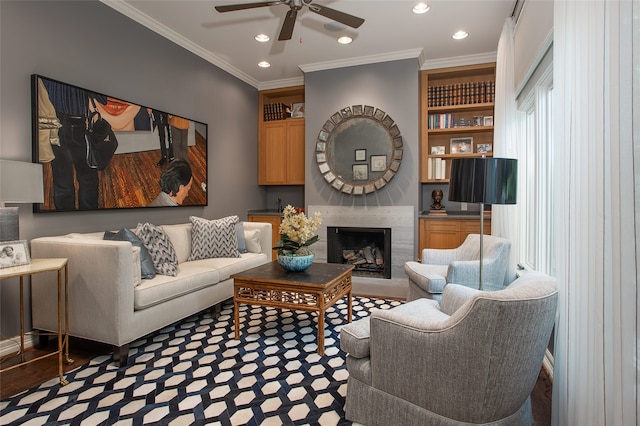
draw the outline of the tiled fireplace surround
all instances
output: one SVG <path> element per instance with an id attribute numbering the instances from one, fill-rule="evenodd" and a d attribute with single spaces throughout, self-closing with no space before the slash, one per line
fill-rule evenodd
<path id="1" fill-rule="evenodd" d="M 320 237 L 319 241 L 313 245 L 313 250 L 316 256 L 316 261 L 327 262 L 327 226 L 348 227 L 360 227 L 391 228 L 392 263 L 391 272 L 391 279 L 370 278 L 354 276 L 353 280 L 354 292 L 367 295 L 387 297 L 405 297 L 408 284 L 406 275 L 404 271 L 404 262 L 415 259 L 414 250 L 414 239 L 417 234 L 415 231 L 414 206 L 342 206 L 308 205 L 308 214 L 313 215 L 316 211 L 322 214 L 322 223 L 317 232 Z"/>

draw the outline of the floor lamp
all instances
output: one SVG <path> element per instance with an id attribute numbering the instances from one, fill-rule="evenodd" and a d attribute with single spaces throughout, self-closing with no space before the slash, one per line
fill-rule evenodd
<path id="1" fill-rule="evenodd" d="M 0 159 L 0 241 L 19 240 L 19 228 L 18 207 L 5 207 L 5 203 L 41 203 L 44 201 L 43 184 L 43 168 L 41 164 L 15 161 Z"/>
<path id="2" fill-rule="evenodd" d="M 452 160 L 450 174 L 449 201 L 453 201 L 480 204 L 480 254 L 479 277 L 479 290 L 482 290 L 484 216 L 484 204 L 516 204 L 517 184 L 517 159 L 476 157 L 474 158 L 457 158 Z"/>

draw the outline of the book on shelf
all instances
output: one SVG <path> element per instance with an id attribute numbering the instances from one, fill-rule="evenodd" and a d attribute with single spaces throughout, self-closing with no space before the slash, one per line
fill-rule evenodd
<path id="1" fill-rule="evenodd" d="M 495 98 L 495 81 L 479 81 L 477 82 L 464 82 L 442 85 L 429 86 L 427 90 L 428 107 L 449 106 L 494 102 Z"/>
<path id="2" fill-rule="evenodd" d="M 264 104 L 264 121 L 268 121 L 281 120 L 291 117 L 291 108 L 289 105 L 282 103 L 273 103 L 269 104 Z"/>
<path id="3" fill-rule="evenodd" d="M 428 129 L 438 129 L 451 128 L 455 127 L 454 113 L 450 113 L 448 114 L 432 114 L 428 115 Z"/>
<path id="4" fill-rule="evenodd" d="M 431 180 L 433 179 L 438 180 L 445 179 L 446 173 L 446 161 L 442 158 L 437 157 L 427 158 L 427 179 Z"/>

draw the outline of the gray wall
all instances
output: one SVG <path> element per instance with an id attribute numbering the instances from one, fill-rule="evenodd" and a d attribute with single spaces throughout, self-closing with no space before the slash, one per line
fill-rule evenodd
<path id="1" fill-rule="evenodd" d="M 20 238 L 28 240 L 40 236 L 134 227 L 141 220 L 159 224 L 187 222 L 190 215 L 214 218 L 237 213 L 244 219 L 248 209 L 264 207 L 266 200 L 265 190 L 257 186 L 257 90 L 97 1 L 1 1 L 0 7 L 0 158 L 21 161 L 31 161 L 31 108 L 30 75 L 35 73 L 141 104 L 167 111 L 208 124 L 208 184 L 209 193 L 208 206 L 176 209 L 142 209 L 60 213 L 32 214 L 30 205 L 20 205 Z M 2 340 L 18 333 L 18 280 L 2 280 L 0 297 Z M 30 310 L 27 310 L 27 323 L 30 327 Z"/>
<path id="2" fill-rule="evenodd" d="M 418 129 L 419 91 L 419 66 L 417 58 L 397 61 L 312 72 L 305 74 L 306 165 L 305 205 L 372 206 L 414 206 L 417 213 L 419 188 L 419 133 Z M 383 110 L 394 119 L 400 130 L 403 137 L 404 150 L 402 164 L 397 174 L 386 187 L 371 194 L 360 196 L 346 195 L 333 189 L 325 180 L 319 170 L 313 154 L 318 134 L 326 120 L 342 108 L 353 105 L 370 105 Z"/>

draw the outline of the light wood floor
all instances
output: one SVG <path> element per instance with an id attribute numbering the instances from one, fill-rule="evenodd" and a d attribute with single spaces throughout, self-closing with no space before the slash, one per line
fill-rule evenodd
<path id="1" fill-rule="evenodd" d="M 7 398 L 25 390 L 35 387 L 48 380 L 57 377 L 57 357 L 53 356 L 0 374 L 0 399 Z M 551 381 L 542 369 L 531 396 L 534 426 L 551 426 Z M 105 355 L 111 353 L 111 346 L 74 338 L 70 339 L 70 357 L 74 360 L 73 364 L 65 366 L 65 371 L 70 371 L 87 363 L 96 356 Z M 27 359 L 38 356 L 44 352 L 35 349 L 31 349 L 26 352 Z M 17 359 L 12 360 L 0 359 L 0 368 L 6 368 L 11 362 L 15 363 Z M 49 343 L 53 347 L 55 342 Z"/>

